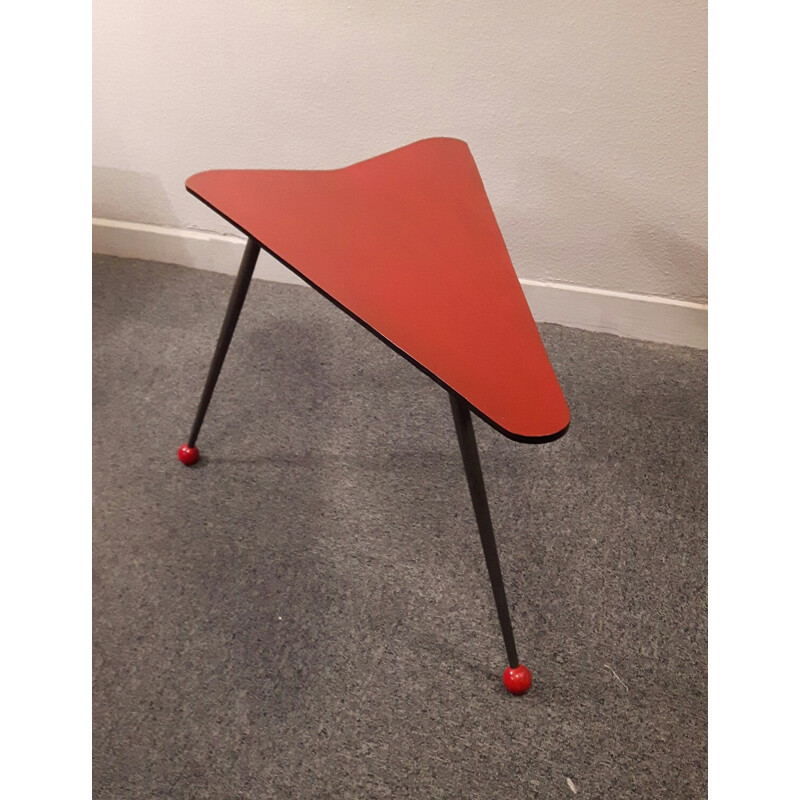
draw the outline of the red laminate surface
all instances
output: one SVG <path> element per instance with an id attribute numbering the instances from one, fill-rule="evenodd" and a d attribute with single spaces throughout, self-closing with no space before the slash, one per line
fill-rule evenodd
<path id="1" fill-rule="evenodd" d="M 439 381 L 463 397 L 484 418 L 511 438 L 534 441 L 556 437 L 568 427 L 569 411 L 529 309 L 468 146 L 458 139 L 438 138 L 421 141 L 342 169 L 315 171 L 263 170 L 213 170 L 194 175 L 186 183 L 187 189 L 276 256 Z"/>

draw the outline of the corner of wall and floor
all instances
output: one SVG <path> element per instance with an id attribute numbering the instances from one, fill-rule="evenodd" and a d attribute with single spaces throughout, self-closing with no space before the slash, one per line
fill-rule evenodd
<path id="1" fill-rule="evenodd" d="M 624 337 L 703 349 L 707 347 L 707 305 L 664 297 L 600 289 L 572 284 L 519 278 L 534 317 L 539 322 L 549 322 L 591 331 L 615 334 Z M 93 218 L 93 253 L 148 260 L 235 275 L 244 250 L 245 239 L 239 234 L 225 234 L 97 218 Z M 306 286 L 303 282 L 266 252 L 261 252 L 254 278 Z"/>

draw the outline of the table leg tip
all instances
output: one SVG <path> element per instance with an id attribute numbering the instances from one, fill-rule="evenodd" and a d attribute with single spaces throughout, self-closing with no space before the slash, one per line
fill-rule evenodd
<path id="1" fill-rule="evenodd" d="M 516 695 L 521 695 L 525 693 L 530 689 L 532 682 L 532 677 L 530 672 L 523 664 L 515 668 L 509 666 L 505 671 L 503 678 L 504 685 L 509 692 Z"/>
<path id="2" fill-rule="evenodd" d="M 189 447 L 188 444 L 183 444 L 178 450 L 178 458 L 180 462 L 187 466 L 195 465 L 199 459 L 199 451 L 197 447 Z"/>

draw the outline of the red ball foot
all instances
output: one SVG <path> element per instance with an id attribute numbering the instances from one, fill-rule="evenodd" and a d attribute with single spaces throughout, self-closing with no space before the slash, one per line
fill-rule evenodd
<path id="1" fill-rule="evenodd" d="M 516 695 L 522 695 L 530 689 L 532 682 L 532 677 L 530 672 L 524 665 L 520 665 L 516 668 L 508 667 L 505 671 L 503 678 L 504 685 L 509 692 Z"/>
<path id="2" fill-rule="evenodd" d="M 178 449 L 178 458 L 184 465 L 189 466 L 194 465 L 199 459 L 199 451 L 197 447 L 189 447 L 186 443 Z"/>

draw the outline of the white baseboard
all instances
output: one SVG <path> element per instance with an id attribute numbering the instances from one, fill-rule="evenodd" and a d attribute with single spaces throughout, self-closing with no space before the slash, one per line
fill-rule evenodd
<path id="1" fill-rule="evenodd" d="M 246 239 L 240 235 L 231 235 L 103 219 L 93 217 L 93 252 L 103 254 L 168 263 L 228 274 L 236 274 L 244 251 Z M 266 252 L 261 252 L 254 273 L 254 278 L 301 285 L 308 285 Z"/>
<path id="2" fill-rule="evenodd" d="M 539 322 L 551 322 L 587 330 L 614 334 L 624 337 L 703 349 L 708 348 L 708 309 L 707 305 L 655 296 L 626 293 L 565 284 L 519 279 L 535 319 Z"/>
<path id="3" fill-rule="evenodd" d="M 520 279 L 523 290 L 536 320 L 631 338 L 706 349 L 708 305 L 654 296 L 611 291 L 573 285 Z M 236 274 L 246 240 L 241 236 L 93 218 L 93 252 L 123 257 L 144 259 L 231 274 Z M 266 253 L 262 253 L 257 262 L 254 278 L 303 285 L 307 285 L 292 272 Z"/>

